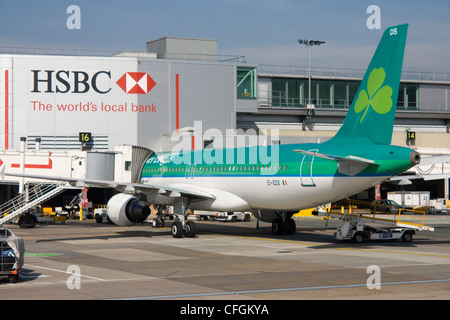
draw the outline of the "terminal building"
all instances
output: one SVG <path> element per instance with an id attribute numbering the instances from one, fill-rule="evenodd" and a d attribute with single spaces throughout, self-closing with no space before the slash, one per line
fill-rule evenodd
<path id="1" fill-rule="evenodd" d="M 76 177 L 133 182 L 138 181 L 141 163 L 153 152 L 171 151 L 183 140 L 189 141 L 189 147 L 195 149 L 224 145 L 205 132 L 220 132 L 223 137 L 234 137 L 244 134 L 258 134 L 260 143 L 295 143 L 325 141 L 337 132 L 353 100 L 365 70 L 333 68 L 311 68 L 311 89 L 309 83 L 309 68 L 248 64 L 243 56 L 222 56 L 217 54 L 217 40 L 164 37 L 147 43 L 147 53 L 119 52 L 105 56 L 99 52 L 78 52 L 49 50 L 1 49 L 0 60 L 0 163 L 9 171 L 33 174 Z M 402 75 L 392 144 L 414 148 L 424 155 L 450 154 L 450 73 L 413 72 L 406 70 Z M 387 183 L 382 189 L 382 197 L 389 190 L 430 190 L 432 198 L 449 198 L 448 178 L 432 182 L 420 181 L 408 186 L 395 186 Z M 29 180 L 15 181 L 9 177 L 0 183 L 0 204 L 18 193 Z M 441 164 L 426 169 L 428 173 L 450 173 L 449 165 Z M 368 190 L 361 198 L 373 199 L 373 191 Z"/>

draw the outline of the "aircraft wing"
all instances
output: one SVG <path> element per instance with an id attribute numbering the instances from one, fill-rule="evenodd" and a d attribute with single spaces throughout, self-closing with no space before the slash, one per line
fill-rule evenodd
<path id="1" fill-rule="evenodd" d="M 143 193 L 151 191 L 154 191 L 161 195 L 172 197 L 177 197 L 184 196 L 205 199 L 215 199 L 215 196 L 205 191 L 194 188 L 183 188 L 167 186 L 161 186 L 149 184 L 135 183 L 129 183 L 113 181 L 89 179 L 68 178 L 28 174 L 10 173 L 1 172 L 2 179 L 3 181 L 3 176 L 8 176 L 19 177 L 42 180 L 65 182 L 75 187 L 95 187 L 112 188 L 121 192 L 134 194 L 135 193 Z"/>
<path id="2" fill-rule="evenodd" d="M 370 165 L 374 165 L 378 166 L 379 165 L 372 160 L 350 155 L 345 157 L 327 154 L 310 151 L 302 150 L 297 149 L 292 151 L 311 156 L 331 160 L 338 161 L 338 172 L 348 175 L 353 176 L 357 174 L 363 170 Z"/>

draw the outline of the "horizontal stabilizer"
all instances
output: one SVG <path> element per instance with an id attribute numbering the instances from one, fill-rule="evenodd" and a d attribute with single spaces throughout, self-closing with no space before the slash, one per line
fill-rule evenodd
<path id="1" fill-rule="evenodd" d="M 304 154 L 309 156 L 316 157 L 336 161 L 338 162 L 338 172 L 346 175 L 353 176 L 357 174 L 363 170 L 370 165 L 374 165 L 379 166 L 372 160 L 350 155 L 345 157 L 309 151 L 304 150 L 300 150 L 292 150 L 295 152 Z"/>

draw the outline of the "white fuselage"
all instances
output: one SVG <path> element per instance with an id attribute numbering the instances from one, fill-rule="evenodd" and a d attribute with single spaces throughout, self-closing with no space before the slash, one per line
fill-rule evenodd
<path id="1" fill-rule="evenodd" d="M 189 188 L 206 192 L 217 198 L 192 202 L 190 208 L 196 210 L 231 211 L 251 211 L 261 209 L 269 210 L 292 211 L 310 208 L 342 199 L 379 183 L 389 177 L 372 176 L 366 177 L 344 177 L 340 176 L 316 177 L 311 181 L 302 184 L 300 176 L 295 177 L 291 176 L 278 176 L 240 177 L 191 177 L 187 178 L 175 177 L 156 177 L 143 179 L 142 183 L 185 189 Z"/>

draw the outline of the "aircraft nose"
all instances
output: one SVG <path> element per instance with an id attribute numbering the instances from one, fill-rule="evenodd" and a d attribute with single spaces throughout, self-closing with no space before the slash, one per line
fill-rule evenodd
<path id="1" fill-rule="evenodd" d="M 410 154 L 409 159 L 411 164 L 416 165 L 420 163 L 421 157 L 419 153 L 415 151 L 412 151 Z"/>

